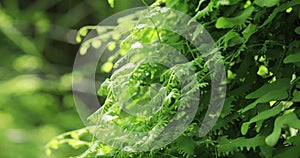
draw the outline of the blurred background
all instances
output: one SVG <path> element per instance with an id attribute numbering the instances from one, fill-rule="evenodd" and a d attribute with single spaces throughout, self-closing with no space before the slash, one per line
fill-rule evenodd
<path id="1" fill-rule="evenodd" d="M 0 158 L 41 158 L 46 157 L 44 147 L 50 139 L 62 133 L 84 127 L 76 111 L 71 90 L 72 69 L 74 58 L 81 44 L 76 44 L 75 39 L 77 31 L 82 27 L 88 25 L 96 25 L 103 19 L 117 12 L 134 7 L 143 6 L 143 3 L 139 0 L 116 0 L 114 8 L 110 7 L 106 0 L 0 0 L 0 141 Z M 83 151 L 76 151 L 66 146 L 54 152 L 52 157 L 66 157 L 73 156 Z M 147 3 L 151 4 L 154 0 L 148 0 Z"/>

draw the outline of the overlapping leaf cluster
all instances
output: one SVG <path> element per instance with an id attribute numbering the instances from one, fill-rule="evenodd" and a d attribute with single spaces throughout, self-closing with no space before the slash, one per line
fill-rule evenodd
<path id="1" fill-rule="evenodd" d="M 259 0 L 249 0 L 245 1 L 233 0 L 189 0 L 158 0 L 153 4 L 153 8 L 165 6 L 181 11 L 192 16 L 192 20 L 200 22 L 214 38 L 218 47 L 222 53 L 227 71 L 227 83 L 228 89 L 225 104 L 217 124 L 204 138 L 198 138 L 199 130 L 210 99 L 209 77 L 205 62 L 200 59 L 200 53 L 195 52 L 191 45 L 183 38 L 175 34 L 161 30 L 136 29 L 131 32 L 132 36 L 120 44 L 114 43 L 114 47 L 120 48 L 118 55 L 124 55 L 136 43 L 136 39 L 149 42 L 161 41 L 179 50 L 191 61 L 187 63 L 193 63 L 197 71 L 197 82 L 195 86 L 201 88 L 201 101 L 194 120 L 184 134 L 166 147 L 148 152 L 133 153 L 116 150 L 102 144 L 98 141 L 90 142 L 89 149 L 82 157 L 112 156 L 119 157 L 241 157 L 299 157 L 300 153 L 297 149 L 300 143 L 298 131 L 300 127 L 299 113 L 300 89 L 299 71 L 300 61 L 300 0 L 273 0 L 269 1 Z M 110 119 L 123 118 L 117 123 L 123 128 L 130 130 L 136 130 L 147 131 L 155 127 L 162 129 L 176 109 L 176 102 L 181 95 L 178 90 L 177 80 L 170 81 L 173 72 L 180 72 L 180 70 L 170 71 L 160 65 L 153 65 L 149 64 L 139 66 L 134 72 L 132 80 L 132 92 L 136 91 L 140 83 L 147 85 L 154 80 L 168 87 L 166 91 L 168 95 L 159 99 L 166 101 L 162 113 L 158 113 L 149 120 L 148 124 L 135 117 L 127 117 L 122 114 L 118 106 L 114 105 L 115 99 L 111 98 L 113 77 L 108 80 L 100 89 L 99 94 L 108 96 L 101 112 L 110 112 Z M 147 75 L 152 77 L 151 81 L 144 80 Z M 102 70 L 111 70 L 110 64 L 103 64 L 109 66 Z M 142 95 L 136 98 L 138 103 L 144 96 Z M 197 28 L 193 34 L 197 37 Z M 122 28 L 122 22 L 118 25 Z M 147 91 L 147 88 L 139 91 Z M 150 95 L 152 93 L 142 93 Z M 124 117 L 128 118 L 125 122 Z"/>

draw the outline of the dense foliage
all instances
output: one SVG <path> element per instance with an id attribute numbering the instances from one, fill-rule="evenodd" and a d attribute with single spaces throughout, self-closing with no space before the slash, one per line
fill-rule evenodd
<path id="1" fill-rule="evenodd" d="M 96 23 L 105 17 L 124 9 L 142 5 L 142 3 L 127 3 L 120 2 L 116 4 L 114 9 L 110 8 L 106 1 L 90 0 L 56 0 L 52 1 L 38 0 L 1 0 L 0 3 L 0 140 L 0 158 L 39 158 L 46 157 L 45 150 L 45 144 L 55 136 L 68 131 L 84 127 L 76 111 L 71 90 L 73 61 L 78 47 L 75 41 L 76 29 L 91 23 Z M 67 146 L 62 146 L 60 150 L 56 150 L 53 157 L 66 157 L 79 154 L 85 150 L 74 150 Z"/>
<path id="2" fill-rule="evenodd" d="M 185 132 L 174 141 L 165 147 L 147 152 L 128 152 L 115 149 L 94 138 L 93 140 L 81 139 L 84 134 L 89 135 L 89 127 L 61 135 L 53 139 L 48 145 L 48 153 L 59 144 L 67 142 L 74 147 L 88 146 L 88 150 L 79 157 L 225 157 L 299 157 L 300 137 L 297 132 L 300 127 L 299 112 L 300 90 L 299 70 L 300 64 L 300 0 L 273 0 L 269 1 L 257 0 L 252 1 L 226 0 L 212 0 L 208 1 L 202 0 L 158 0 L 148 8 L 152 13 L 165 6 L 178 10 L 192 16 L 192 20 L 200 22 L 205 27 L 215 40 L 219 49 L 222 53 L 227 72 L 227 90 L 226 101 L 217 123 L 207 135 L 201 138 L 199 137 L 199 130 L 210 99 L 210 81 L 205 61 L 201 59 L 201 54 L 194 49 L 185 39 L 173 33 L 164 30 L 134 27 L 130 33 L 130 37 L 123 41 L 114 36 L 119 29 L 128 25 L 128 21 L 135 21 L 134 17 L 141 18 L 139 13 L 126 18 L 126 24 L 122 23 L 123 19 L 114 30 L 106 33 L 116 41 L 110 48 L 111 51 L 118 48 L 118 53 L 115 57 L 129 55 L 125 53 L 138 41 L 145 43 L 161 42 L 170 45 L 178 50 L 196 67 L 198 83 L 192 85 L 201 88 L 201 100 L 199 108 L 193 121 Z M 138 83 L 148 85 L 154 81 L 162 83 L 166 88 L 167 95 L 160 99 L 166 101 L 162 109 L 147 121 L 123 114 L 112 94 L 113 88 L 119 88 L 121 77 L 133 71 L 125 71 L 109 78 L 103 83 L 98 91 L 99 95 L 107 97 L 103 106 L 91 118 L 101 122 L 101 116 L 106 115 L 117 118 L 115 122 L 119 127 L 134 131 L 147 131 L 155 127 L 159 131 L 164 130 L 166 124 L 174 114 L 181 94 L 178 90 L 178 82 L 171 74 L 182 72 L 183 66 L 168 69 L 160 65 L 147 64 L 136 67 L 131 81 L 132 91 L 147 91 L 147 88 L 141 90 Z M 80 54 L 85 54 L 88 47 L 95 47 L 96 38 L 85 42 Z M 133 103 L 137 103 L 151 94 L 140 92 Z M 102 68 L 103 73 L 111 72 L 112 66 L 109 60 Z M 76 40 L 81 41 L 81 35 L 86 35 L 84 27 Z M 197 36 L 200 32 L 195 30 L 192 35 Z M 152 81 L 146 79 L 150 74 Z M 132 109 L 137 107 L 130 105 Z"/>

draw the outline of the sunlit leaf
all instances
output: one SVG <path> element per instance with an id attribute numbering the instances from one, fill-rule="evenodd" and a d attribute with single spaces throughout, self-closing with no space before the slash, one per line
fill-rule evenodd
<path id="1" fill-rule="evenodd" d="M 114 8 L 114 0 L 108 0 L 108 2 L 111 8 Z"/>
<path id="2" fill-rule="evenodd" d="M 264 76 L 268 75 L 269 71 L 267 67 L 263 65 L 262 64 L 259 68 L 259 69 L 257 73 L 259 75 L 263 77 Z"/>

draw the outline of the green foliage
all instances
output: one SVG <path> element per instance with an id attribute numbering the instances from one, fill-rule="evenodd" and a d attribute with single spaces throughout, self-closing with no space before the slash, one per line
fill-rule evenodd
<path id="1" fill-rule="evenodd" d="M 284 60 L 283 62 L 286 64 L 291 63 L 299 63 L 300 61 L 300 50 L 294 50 L 299 52 L 296 52 L 287 56 Z"/>
<path id="2" fill-rule="evenodd" d="M 254 3 L 259 6 L 262 7 L 272 7 L 278 4 L 279 4 L 280 0 L 273 0 L 267 1 L 259 0 L 255 0 Z"/>
<path id="3" fill-rule="evenodd" d="M 216 28 L 231 28 L 235 26 L 243 25 L 246 21 L 251 15 L 254 10 L 254 7 L 250 6 L 252 7 L 249 7 L 243 11 L 240 15 L 233 18 L 229 18 L 223 17 L 218 18 L 217 22 L 216 23 Z"/>
<path id="4" fill-rule="evenodd" d="M 109 5 L 113 8 L 114 8 L 114 0 L 108 0 Z"/>
<path id="5" fill-rule="evenodd" d="M 64 52 L 70 50 L 69 44 L 63 43 L 57 44 L 57 39 L 66 41 L 65 34 L 62 34 L 54 40 L 52 31 L 54 26 L 60 25 L 51 14 L 54 5 L 58 4 L 58 1 L 46 2 L 36 1 L 29 3 L 28 1 L 6 0 L 0 1 L 0 68 L 0 125 L 0 157 L 11 158 L 18 158 L 29 157 L 33 158 L 46 157 L 44 150 L 45 144 L 53 137 L 63 132 L 82 127 L 81 120 L 77 117 L 73 117 L 76 113 L 71 92 L 71 68 L 67 65 L 72 64 L 70 54 Z M 55 153 L 58 157 L 74 155 L 79 153 L 69 149 L 63 149 Z M 73 4 L 67 4 L 63 1 L 61 4 L 71 8 Z M 58 49 L 59 45 L 65 47 L 65 49 Z M 57 16 L 61 17 L 61 13 L 56 13 Z M 69 29 L 61 26 L 60 29 Z M 65 60 L 61 63 L 61 59 Z"/>
<path id="6" fill-rule="evenodd" d="M 121 56 L 131 56 L 130 60 L 141 60 L 146 56 L 137 56 L 129 50 L 136 50 L 139 43 L 152 43 L 162 42 L 180 50 L 183 55 L 190 60 L 185 63 L 181 63 L 169 69 L 159 65 L 148 64 L 129 67 L 123 71 L 116 73 L 104 82 L 99 89 L 98 94 L 107 98 L 102 108 L 89 118 L 95 122 L 108 120 L 113 120 L 117 126 L 130 131 L 148 131 L 155 128 L 159 131 L 164 130 L 167 124 L 174 115 L 181 95 L 178 86 L 176 75 L 184 75 L 186 64 L 193 64 L 197 71 L 197 82 L 187 85 L 201 89 L 201 100 L 199 108 L 193 121 L 187 130 L 173 142 L 162 148 L 147 152 L 138 152 L 132 153 L 110 148 L 98 141 L 91 141 L 93 145 L 80 157 L 101 157 L 105 156 L 124 157 L 284 157 L 299 157 L 300 153 L 298 150 L 300 142 L 298 131 L 300 127 L 299 117 L 300 85 L 299 79 L 300 71 L 299 57 L 300 39 L 299 33 L 300 13 L 299 0 L 245 1 L 226 0 L 220 1 L 215 0 L 201 1 L 157 0 L 149 9 L 153 14 L 157 13 L 155 9 L 163 3 L 168 7 L 179 10 L 193 16 L 191 23 L 196 20 L 202 24 L 214 38 L 222 54 L 228 74 L 227 84 L 228 88 L 225 104 L 219 119 L 213 129 L 204 138 L 199 138 L 199 130 L 210 99 L 210 88 L 209 73 L 205 63 L 202 59 L 200 53 L 194 50 L 190 44 L 174 33 L 158 29 L 150 29 L 141 25 L 132 26 L 131 37 L 121 42 L 115 37 L 116 44 L 120 49 L 110 62 Z M 124 114 L 112 94 L 115 88 L 122 88 L 122 80 L 128 76 L 133 76 L 128 84 L 130 93 L 121 97 L 126 100 L 137 91 L 141 92 L 128 107 L 133 110 L 137 108 L 136 104 L 145 101 L 152 102 L 148 98 L 158 97 L 152 101 L 159 101 L 162 105 L 160 112 L 156 113 L 149 119 L 144 119 Z M 125 18 L 129 23 L 120 22 L 115 30 L 125 27 L 131 27 L 130 23 L 135 18 L 142 18 L 138 13 Z M 153 88 L 153 83 L 161 83 L 164 88 Z M 198 36 L 201 29 L 197 28 L 193 33 L 193 37 Z M 114 37 L 116 31 L 107 33 L 110 37 Z M 150 76 L 151 80 L 147 80 Z"/>
<path id="7" fill-rule="evenodd" d="M 40 0 L 0 0 L 0 122 L 0 158 L 43 158 L 47 156 L 44 151 L 46 143 L 52 138 L 61 133 L 84 127 L 76 111 L 71 90 L 72 80 L 72 67 L 77 50 L 77 46 L 75 40 L 76 32 L 75 28 L 79 28 L 89 23 L 95 23 L 113 13 L 127 8 L 142 5 L 134 0 L 130 0 L 119 2 L 123 5 L 116 5 L 113 10 L 109 7 L 106 1 L 90 0 L 61 1 L 59 0 L 50 1 Z M 68 157 L 74 155 L 78 155 L 89 147 L 85 146 L 76 150 L 68 146 L 61 145 L 59 150 L 52 151 L 52 157 Z M 77 141 L 72 140 L 71 145 L 80 145 Z M 92 46 L 98 46 L 94 42 Z M 54 140 L 51 144 L 55 144 Z"/>

